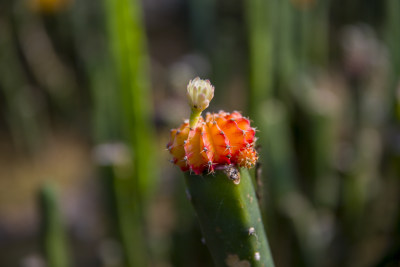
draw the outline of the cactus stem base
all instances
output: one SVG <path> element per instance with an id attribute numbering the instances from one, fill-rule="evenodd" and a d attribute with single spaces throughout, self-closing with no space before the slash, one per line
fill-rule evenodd
<path id="1" fill-rule="evenodd" d="M 274 267 L 259 208 L 257 199 L 248 169 L 240 168 L 240 183 L 234 183 L 224 171 L 216 171 L 215 175 L 210 175 L 202 176 L 186 173 L 186 182 L 191 201 L 197 214 L 206 243 L 217 266 L 254 266 Z"/>

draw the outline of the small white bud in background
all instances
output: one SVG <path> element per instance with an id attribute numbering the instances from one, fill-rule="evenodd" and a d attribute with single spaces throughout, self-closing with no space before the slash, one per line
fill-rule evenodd
<path id="1" fill-rule="evenodd" d="M 196 78 L 190 81 L 187 87 L 187 95 L 189 103 L 189 104 L 193 110 L 202 111 L 206 109 L 208 107 L 210 102 L 214 95 L 214 85 L 213 87 L 209 80 L 203 80 L 198 77 L 196 77 Z"/>
<path id="2" fill-rule="evenodd" d="M 260 253 L 258 252 L 257 251 L 254 255 L 255 260 L 258 261 L 259 261 L 261 257 L 260 258 Z"/>

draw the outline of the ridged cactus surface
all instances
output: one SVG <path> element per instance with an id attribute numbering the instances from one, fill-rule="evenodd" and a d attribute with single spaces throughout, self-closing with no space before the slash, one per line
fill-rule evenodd
<path id="1" fill-rule="evenodd" d="M 274 266 L 264 228 L 257 200 L 249 172 L 246 168 L 241 168 L 239 176 L 240 183 L 233 183 L 224 171 L 217 171 L 215 175 L 199 176 L 186 174 L 186 181 L 188 189 L 188 196 L 196 211 L 204 237 L 204 241 L 209 248 L 216 266 L 228 266 L 255 267 L 259 266 L 270 267 Z"/>
<path id="2" fill-rule="evenodd" d="M 238 112 L 228 113 L 221 111 L 218 113 L 207 113 L 205 120 L 201 117 L 195 127 L 191 128 L 188 121 L 184 122 L 179 128 L 171 130 L 171 141 L 167 144 L 167 148 L 173 156 L 173 162 L 177 165 L 184 171 L 192 171 L 196 174 L 202 174 L 205 170 L 209 173 L 226 165 L 232 164 L 236 164 L 240 166 L 250 168 L 256 163 L 258 156 L 254 148 L 255 140 L 255 129 L 250 126 L 250 121 Z"/>

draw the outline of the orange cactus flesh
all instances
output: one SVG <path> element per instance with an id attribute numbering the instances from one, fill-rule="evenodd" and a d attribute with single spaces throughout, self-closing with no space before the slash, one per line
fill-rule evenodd
<path id="1" fill-rule="evenodd" d="M 248 168 L 253 167 L 259 158 L 254 148 L 255 140 L 255 129 L 250 126 L 250 121 L 238 112 L 228 113 L 221 111 L 218 113 L 207 113 L 205 120 L 201 117 L 195 128 L 191 129 L 187 120 L 178 129 L 172 129 L 170 142 L 166 145 L 173 158 L 172 162 L 179 166 L 182 171 L 192 171 L 196 174 L 201 174 L 206 171 L 209 173 L 222 166 L 232 164 Z"/>

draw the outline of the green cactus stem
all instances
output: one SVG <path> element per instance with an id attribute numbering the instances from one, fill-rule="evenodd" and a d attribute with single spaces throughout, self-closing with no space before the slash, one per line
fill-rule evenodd
<path id="1" fill-rule="evenodd" d="M 120 97 L 122 112 L 122 130 L 124 138 L 130 144 L 133 157 L 133 161 L 134 166 L 141 166 L 134 169 L 135 176 L 132 181 L 133 193 L 135 196 L 135 201 L 144 205 L 150 200 L 154 191 L 157 181 L 157 156 L 155 152 L 155 148 L 154 139 L 155 131 L 151 122 L 153 115 L 153 108 L 151 102 L 151 97 L 150 82 L 148 68 L 149 64 L 146 43 L 146 39 L 142 16 L 141 2 L 137 0 L 133 1 L 125 0 L 104 0 L 108 24 L 110 47 L 114 59 L 115 69 L 115 73 L 119 83 L 114 87 L 119 89 L 118 94 Z"/>
<path id="2" fill-rule="evenodd" d="M 390 106 L 393 106 L 394 112 L 396 112 L 396 99 L 400 98 L 396 96 L 399 84 L 399 79 L 398 74 L 400 71 L 400 52 L 398 48 L 398 45 L 400 41 L 400 31 L 398 26 L 398 22 L 400 18 L 399 9 L 400 11 L 400 2 L 395 0 L 386 0 L 385 33 L 385 37 L 387 44 L 390 57 L 390 74 L 388 88 L 387 100 Z M 394 113 L 393 116 L 397 116 L 397 121 L 400 121 L 400 104 L 397 104 L 397 115 Z"/>
<path id="3" fill-rule="evenodd" d="M 70 266 L 66 242 L 65 230 L 63 225 L 56 192 L 54 188 L 51 184 L 45 184 L 41 189 L 39 193 L 39 203 L 41 215 L 42 244 L 48 267 L 65 267 Z"/>
<path id="4" fill-rule="evenodd" d="M 233 180 L 227 176 L 226 172 L 218 171 L 213 175 L 199 176 L 197 175 L 185 174 L 188 191 L 188 196 L 192 203 L 197 214 L 204 237 L 204 240 L 208 247 L 217 266 L 257 266 L 272 267 L 274 266 L 263 224 L 255 192 L 248 169 L 242 168 L 240 171 L 240 178 Z"/>
<path id="5" fill-rule="evenodd" d="M 279 202 L 289 194 L 298 189 L 298 186 L 296 181 L 294 163 L 294 152 L 291 146 L 290 125 L 289 116 L 286 108 L 279 100 L 270 100 L 263 103 L 259 110 L 260 122 L 260 141 L 263 149 L 261 151 L 261 159 L 264 159 L 263 165 L 268 166 L 266 174 L 268 178 L 266 182 L 269 186 L 268 193 L 272 193 L 272 198 Z"/>
<path id="6" fill-rule="evenodd" d="M 265 100 L 271 97 L 273 93 L 273 75 L 275 66 L 274 63 L 275 58 L 274 54 L 275 28 L 274 21 L 276 18 L 277 9 L 279 2 L 276 1 L 251 0 L 245 1 L 246 5 L 246 14 L 249 37 L 248 35 L 249 49 L 249 65 L 250 69 L 249 76 L 250 83 L 249 100 L 249 106 L 251 117 L 257 122 L 258 120 L 256 107 L 260 106 L 260 102 Z"/>
<path id="7" fill-rule="evenodd" d="M 192 108 L 189 122 L 190 123 L 190 127 L 193 128 L 197 125 L 197 121 L 198 122 L 201 115 L 202 111 L 197 110 L 193 109 Z"/>

